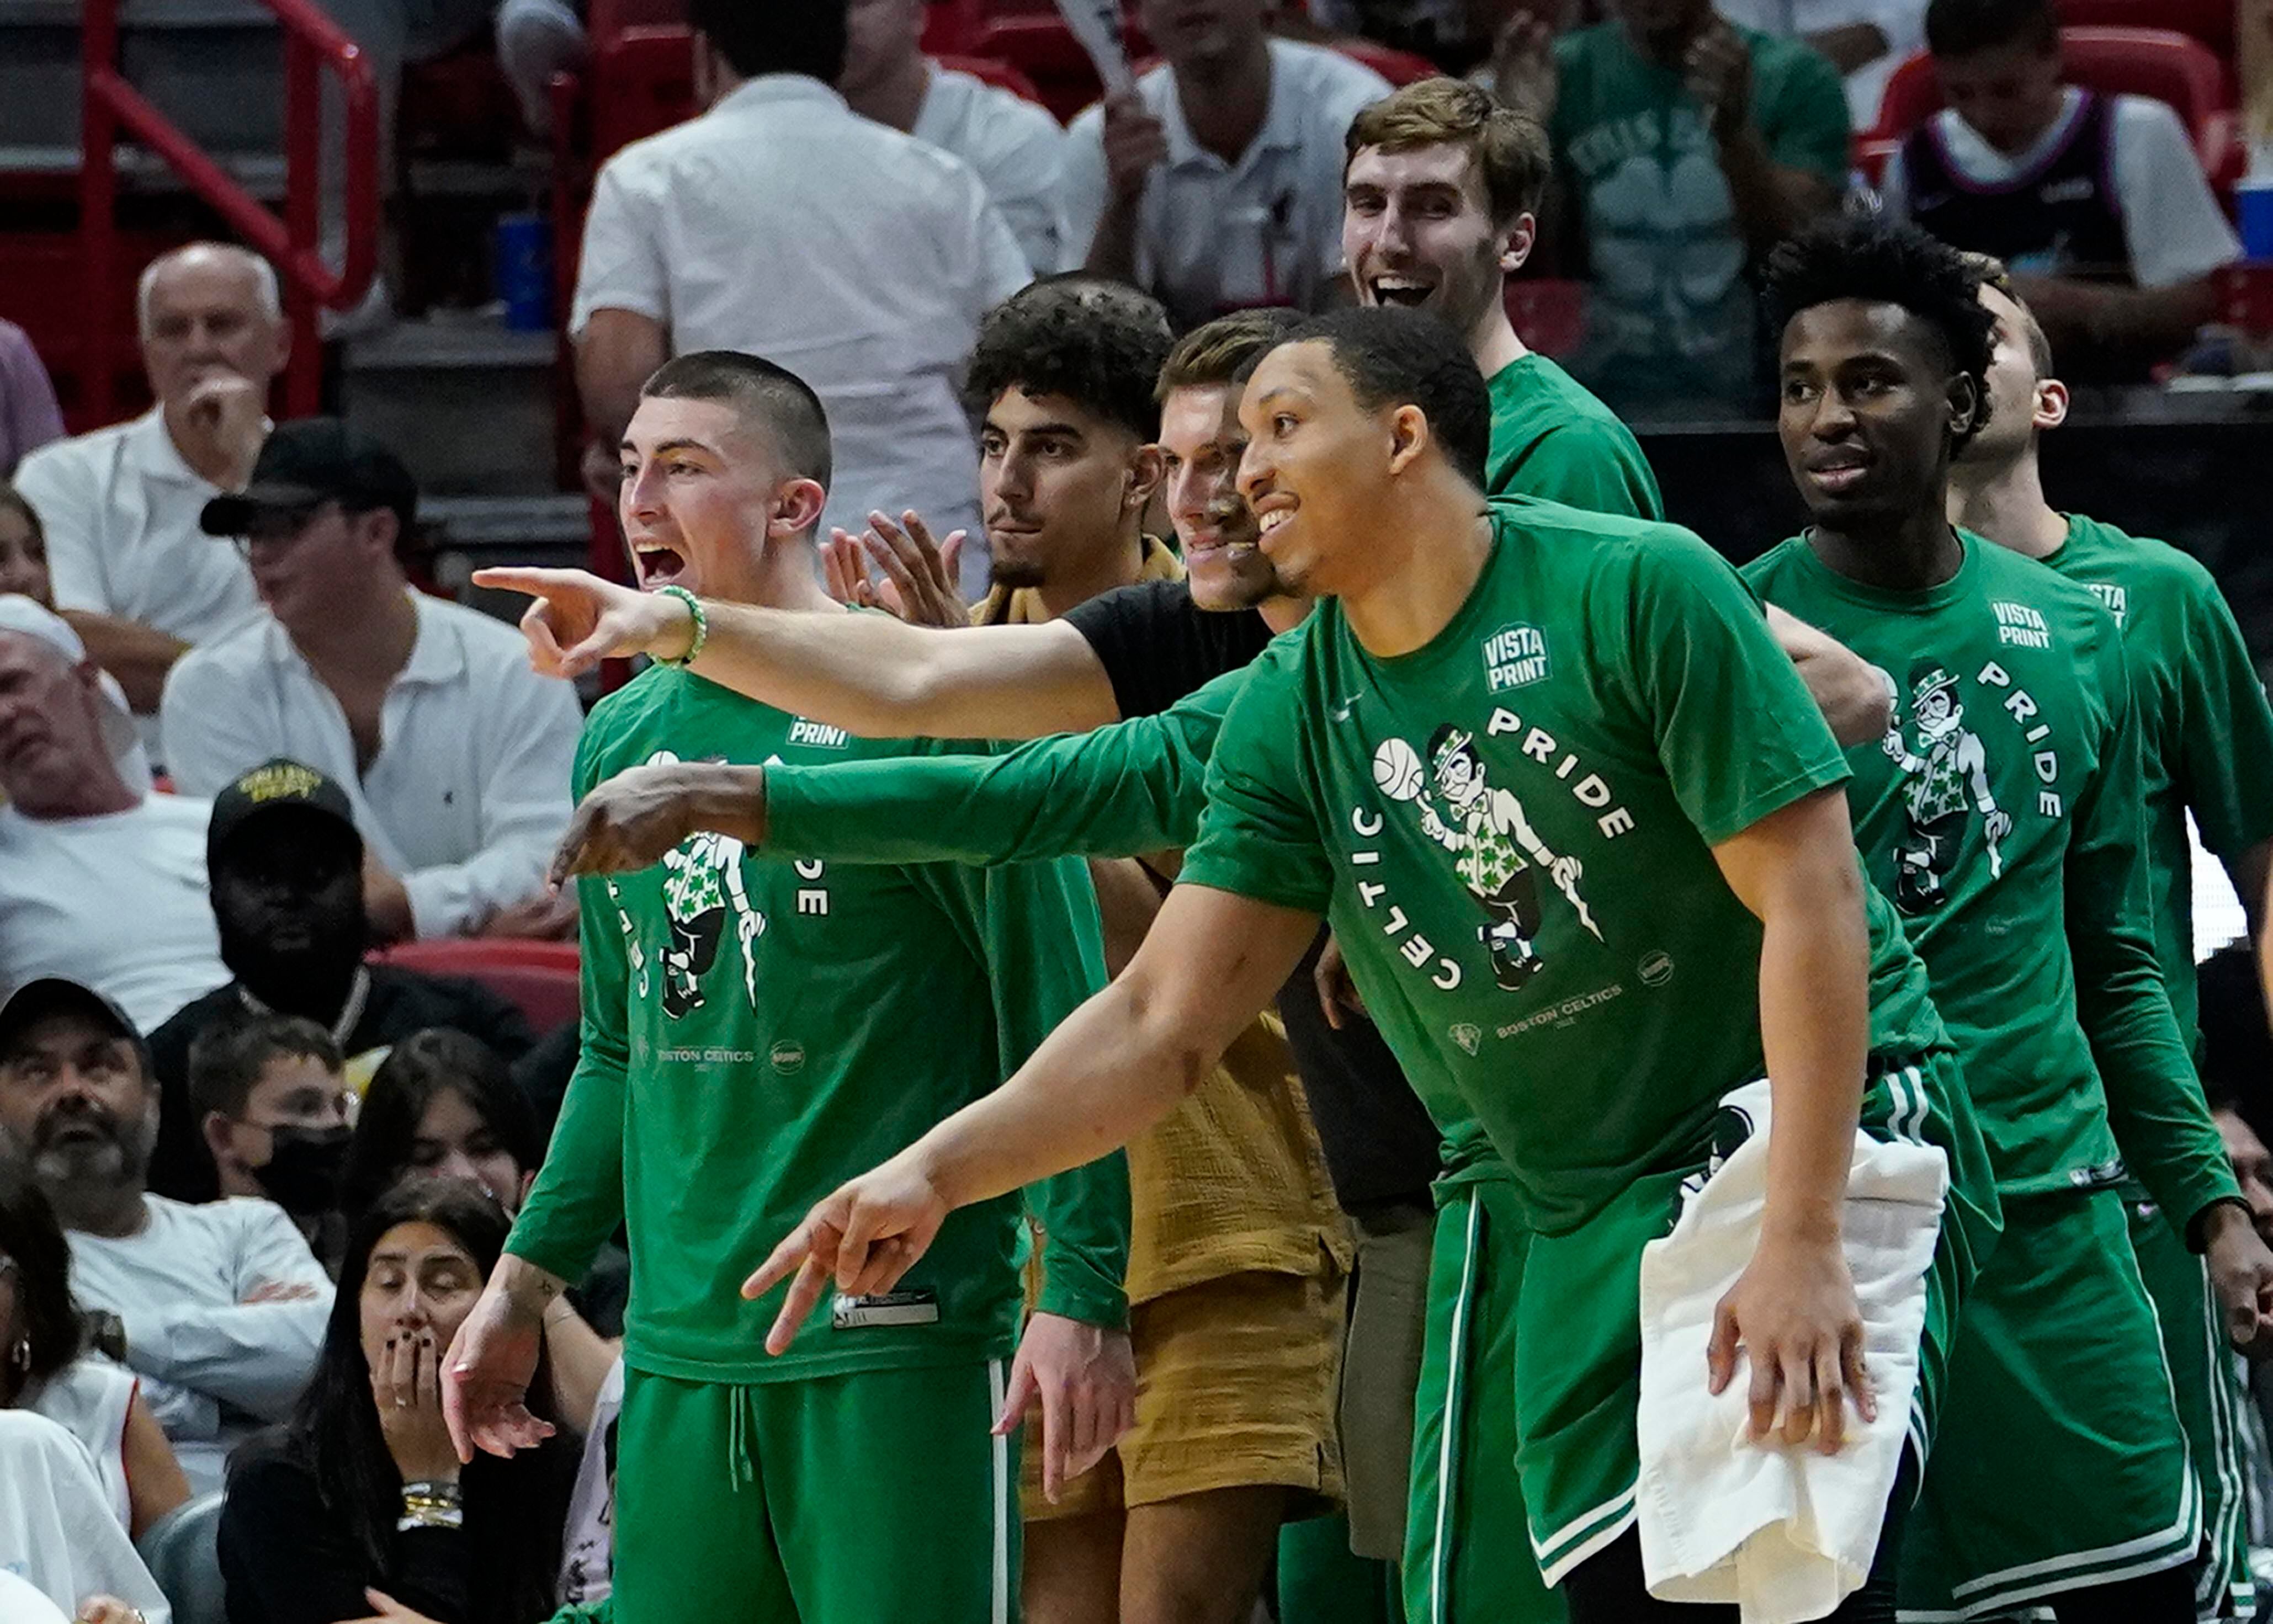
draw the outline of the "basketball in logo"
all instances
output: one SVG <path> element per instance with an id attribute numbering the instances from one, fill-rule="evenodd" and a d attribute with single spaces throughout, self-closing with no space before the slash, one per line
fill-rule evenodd
<path id="1" fill-rule="evenodd" d="M 1373 779 L 1378 790 L 1399 802 L 1410 802 L 1422 792 L 1425 769 L 1417 751 L 1404 739 L 1392 737 L 1384 741 L 1376 751 L 1372 765 Z"/>

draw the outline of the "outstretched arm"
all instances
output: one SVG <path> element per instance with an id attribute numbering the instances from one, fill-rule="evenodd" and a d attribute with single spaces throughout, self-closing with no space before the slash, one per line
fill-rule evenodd
<path id="1" fill-rule="evenodd" d="M 797 1275 L 767 1345 L 782 1351 L 834 1276 L 839 1290 L 860 1294 L 887 1290 L 922 1255 L 949 1211 L 1027 1186 L 1118 1149 L 1166 1115 L 1210 1074 L 1234 1038 L 1272 998 L 1317 934 L 1317 916 L 1187 883 L 1174 888 L 1128 970 L 1063 1022 L 1001 1089 L 957 1112 L 884 1165 L 851 1180 L 818 1205 L 743 1287 L 752 1298 Z"/>
<path id="2" fill-rule="evenodd" d="M 1103 726 L 1120 718 L 1110 680 L 1083 633 L 1066 623 L 941 630 L 907 625 L 888 615 L 806 611 L 705 601 L 708 635 L 691 669 L 701 676 L 777 708 L 866 737 L 1030 737 Z M 476 585 L 528 594 L 536 599 L 521 623 L 540 674 L 574 678 L 608 658 L 642 654 L 666 660 L 684 657 L 695 635 L 691 612 L 676 596 L 645 594 L 578 570 L 499 569 L 476 572 Z"/>
<path id="3" fill-rule="evenodd" d="M 1842 746 L 1850 747 L 1882 737 L 1891 721 L 1893 702 L 1876 668 L 1833 638 L 1772 603 L 1766 608 L 1769 626 Z"/>

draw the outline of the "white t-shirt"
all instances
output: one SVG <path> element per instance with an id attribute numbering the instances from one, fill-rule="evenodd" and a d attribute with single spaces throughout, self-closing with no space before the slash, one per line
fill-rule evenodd
<path id="1" fill-rule="evenodd" d="M 141 1233 L 118 1239 L 69 1231 L 74 1295 L 82 1306 L 118 1314 L 125 1328 L 128 1365 L 144 1378 L 143 1394 L 198 1493 L 221 1487 L 228 1451 L 260 1426 L 286 1419 L 314 1366 L 333 1303 L 334 1287 L 299 1231 L 281 1209 L 266 1200 L 234 1197 L 193 1206 L 152 1194 L 145 1198 L 148 1219 Z M 289 1298 L 248 1303 L 264 1287 L 298 1290 Z"/>
<path id="2" fill-rule="evenodd" d="M 618 308 L 664 324 L 673 354 L 723 348 L 763 355 L 814 387 L 829 415 L 835 468 L 823 526 L 863 529 L 870 510 L 921 512 L 939 535 L 966 529 L 965 575 L 986 564 L 978 500 L 978 448 L 959 393 L 982 314 L 1031 280 L 1025 256 L 976 172 L 949 153 L 853 114 L 834 89 L 803 76 L 768 75 L 743 84 L 702 116 L 621 150 L 601 168 L 588 219 L 570 332 L 580 335 L 595 310 Z"/>
<path id="3" fill-rule="evenodd" d="M 94 987 L 118 1003 L 140 1032 L 149 1033 L 187 1003 L 229 981 L 210 901 L 205 858 L 208 802 L 153 793 L 128 812 L 86 818 L 38 821 L 11 806 L 0 807 L 0 984 L 14 987 L 40 976 L 60 976 Z"/>
<path id="4" fill-rule="evenodd" d="M 977 173 L 1036 273 L 1046 274 L 1058 268 L 1064 252 L 1063 167 L 1067 133 L 1046 109 L 963 71 L 934 67 L 911 135 L 962 160 Z"/>
<path id="5" fill-rule="evenodd" d="M 569 1505 L 564 1537 L 562 1566 L 556 1592 L 562 1606 L 596 1604 L 607 1598 L 612 1590 L 613 1465 L 617 1453 L 616 1431 L 623 1402 L 626 1367 L 620 1356 L 611 1366 L 596 1396 L 591 1428 L 587 1436 Z"/>
<path id="6" fill-rule="evenodd" d="M 1180 325 L 1193 325 L 1234 308 L 1279 304 L 1322 309 L 1341 272 L 1342 176 L 1347 129 L 1359 110 L 1390 94 L 1390 84 L 1369 68 L 1329 49 L 1272 39 L 1270 102 L 1262 129 L 1234 164 L 1200 146 L 1186 122 L 1172 69 L 1163 64 L 1139 78 L 1138 89 L 1147 107 L 1165 124 L 1168 157 L 1152 171 L 1139 206 L 1136 280 L 1169 306 Z M 1100 107 L 1091 106 L 1070 127 L 1066 168 L 1067 269 L 1079 268 L 1086 260 L 1108 198 Z"/>
<path id="7" fill-rule="evenodd" d="M 134 1374 L 100 1354 L 86 1353 L 40 1383 L 23 1401 L 26 1407 L 61 1425 L 85 1446 L 121 1525 L 131 1529 L 131 1501 L 124 1455 L 124 1430 L 138 1385 Z"/>
<path id="8" fill-rule="evenodd" d="M 2185 128 L 2168 103 L 2140 96 L 2119 95 L 2112 98 L 2112 181 L 2136 285 L 2145 289 L 2164 288 L 2202 277 L 2240 257 L 2239 241 L 2215 198 Z M 1952 166 L 1965 178 L 1983 186 L 2007 185 L 2043 162 L 2068 136 L 2084 105 L 2081 89 L 2067 88 L 2062 113 L 2044 137 L 2017 156 L 2004 156 L 1949 109 L 1934 115 L 1936 129 Z M 1887 213 L 1899 219 L 1908 216 L 1908 188 L 1902 153 L 1897 151 L 1886 166 L 1879 190 Z M 2011 268 L 2024 274 L 2037 268 L 2019 261 Z"/>
<path id="9" fill-rule="evenodd" d="M 28 1584 L 71 1618 L 87 1596 L 105 1592 L 140 1610 L 147 1624 L 170 1624 L 170 1607 L 111 1510 L 85 1447 L 59 1425 L 29 1410 L 0 1410 L 0 1571 Z M 0 1620 L 36 1620 L 41 1615 L 22 1605 L 21 1592 L 11 1586 L 0 1591 Z"/>
<path id="10" fill-rule="evenodd" d="M 1865 132 L 1875 128 L 1886 84 L 1899 65 L 1924 45 L 1924 21 L 1927 0 L 1714 0 L 1714 9 L 1729 21 L 1773 34 L 1803 39 L 1853 25 L 1874 25 L 1890 43 L 1887 51 L 1843 77 L 1854 130 Z"/>
<path id="11" fill-rule="evenodd" d="M 346 791 L 367 845 L 405 885 L 419 937 L 450 935 L 536 892 L 573 807 L 571 775 L 582 717 L 572 685 L 535 675 L 518 631 L 478 611 L 415 593 L 418 628 L 410 656 L 382 702 L 380 752 L 361 772 L 343 709 L 274 618 L 266 614 L 223 639 L 192 651 L 169 673 L 161 708 L 176 786 L 185 793 L 213 797 L 245 772 L 281 755 L 317 768 Z"/>

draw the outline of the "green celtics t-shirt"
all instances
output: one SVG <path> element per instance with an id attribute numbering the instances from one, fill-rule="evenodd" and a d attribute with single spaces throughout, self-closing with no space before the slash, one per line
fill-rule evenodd
<path id="1" fill-rule="evenodd" d="M 1622 409 L 1641 402 L 1704 398 L 1741 401 L 1758 387 L 1757 320 L 1747 246 L 1706 116 L 1677 69 L 1658 66 L 1638 55 L 1623 25 L 1613 20 L 1564 34 L 1554 44 L 1559 84 L 1549 133 L 1559 169 L 1581 208 L 1590 264 L 1587 336 L 1573 365 L 1579 378 Z M 1832 64 L 1799 42 L 1739 27 L 1752 56 L 1750 117 L 1774 163 L 1817 174 L 1842 190 L 1848 175 L 1849 119 L 1842 83 Z"/>
<path id="2" fill-rule="evenodd" d="M 1332 601 L 1259 658 L 1227 718 L 1210 767 L 1207 808 L 1182 880 L 1330 916 L 1360 989 L 1392 1051 L 1440 1121 L 1478 1117 L 1504 1154 L 1531 1222 L 1550 1234 L 1579 1224 L 1642 1172 L 1701 1160 L 1706 1127 L 1722 1096 L 1762 1071 L 1756 982 L 1761 926 L 1726 886 L 1709 847 L 1846 775 L 1836 745 L 1752 598 L 1725 562 L 1686 531 L 1546 505 L 1494 504 L 1495 549 L 1467 603 L 1426 647 L 1391 660 L 1368 655 Z M 1916 990 L 1873 1006 L 1873 1048 L 1917 1053 L 1941 1040 L 1930 1007 Z"/>
<path id="3" fill-rule="evenodd" d="M 2074 514 L 2066 543 L 2044 562 L 2093 592 L 2115 617 L 2129 658 L 2140 726 L 2157 953 L 2182 1037 L 2195 1039 L 2198 1007 L 2192 924 L 2191 866 L 2185 818 L 2191 809 L 2206 848 L 2229 860 L 2273 835 L 2273 713 L 2232 610 L 2208 570 L 2178 549 Z"/>
<path id="4" fill-rule="evenodd" d="M 1652 469 L 1632 432 L 1609 408 L 1549 357 L 1528 352 L 1494 373 L 1488 381 L 1492 419 L 1486 490 L 1491 497 L 1529 496 L 1594 512 L 1662 520 L 1662 497 Z"/>
<path id="5" fill-rule="evenodd" d="M 508 1248 L 572 1280 L 620 1219 L 628 1224 L 634 1267 L 624 1348 L 634 1369 L 693 1381 L 761 1381 L 1001 1357 L 1014 1343 L 1021 1303 L 1014 1261 L 1022 1202 L 1013 1195 L 952 1215 L 927 1254 L 887 1298 L 824 1300 L 784 1357 L 768 1358 L 761 1344 L 785 1288 L 745 1303 L 739 1283 L 821 1198 L 999 1084 L 1104 977 L 1094 893 L 1077 862 L 971 870 L 950 864 L 852 866 L 755 856 L 729 836 L 697 834 L 644 872 L 582 880 L 583 1048 L 550 1151 Z M 865 739 L 757 704 L 680 670 L 656 666 L 594 709 L 579 749 L 576 793 L 631 767 L 686 756 L 742 763 L 845 761 L 904 756 L 926 745 Z M 1117 1154 L 1029 1192 L 1049 1239 L 1047 1310 L 1119 1324 L 1129 1218 L 1126 1165 Z"/>
<path id="6" fill-rule="evenodd" d="M 1934 1000 L 1957 1046 L 2002 1189 L 2017 1194 L 2100 1186 L 2119 1176 L 2118 1145 L 2178 1224 L 2232 1187 L 2155 962 L 2141 796 L 2140 742 L 2117 625 L 2092 595 L 2038 564 L 1962 532 L 1963 559 L 1951 580 L 1924 592 L 1884 592 L 1841 577 L 1822 563 L 1804 536 L 1783 543 L 1744 571 L 1766 600 L 1819 627 L 1888 674 L 1894 722 L 1881 741 L 1850 751 L 1849 800 L 1868 873 L 1893 902 L 1931 975 Z"/>

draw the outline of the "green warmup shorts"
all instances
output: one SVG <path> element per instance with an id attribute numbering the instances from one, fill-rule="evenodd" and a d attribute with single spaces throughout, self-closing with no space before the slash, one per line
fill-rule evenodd
<path id="1" fill-rule="evenodd" d="M 1639 1272 L 1642 1247 L 1669 1232 L 1678 1215 L 1683 1181 L 1710 1169 L 1703 1163 L 1641 1177 L 1590 1221 L 1566 1234 L 1532 1236 L 1514 1309 L 1517 1466 L 1528 1510 L 1533 1552 L 1549 1585 L 1618 1538 L 1635 1521 L 1639 1464 L 1635 1430 L 1640 1373 Z M 1913 1453 L 1923 1458 L 1941 1396 L 1958 1304 L 1993 1239 L 1997 1219 L 1985 1153 L 1953 1058 L 1944 1051 L 1875 1076 L 1865 1089 L 1861 1125 L 1874 1136 L 1935 1144 L 1951 1159 L 1952 1187 L 1929 1274 L 1917 1388 L 1909 1421 Z M 1715 1141 L 1730 1149 L 1749 1126 L 1726 1110 L 1714 1123 Z"/>
<path id="2" fill-rule="evenodd" d="M 1567 1614 L 1562 1598 L 1545 1586 L 1527 1540 L 1518 1534 L 1529 1524 L 1516 1474 L 1515 1324 L 1528 1235 L 1514 1190 L 1504 1182 L 1484 1181 L 1449 1186 L 1437 1213 L 1414 1430 L 1414 1447 L 1403 1577 L 1406 1624 L 1560 1624 Z"/>
<path id="3" fill-rule="evenodd" d="M 2255 1605 L 2255 1589 L 2248 1562 L 2247 1507 L 2247 1466 L 2240 1418 L 2250 1398 L 2225 1331 L 2203 1260 L 2187 1247 L 2142 1188 L 2133 1184 L 2123 1190 L 2131 1239 L 2143 1282 L 2157 1311 L 2176 1403 L 2203 1501 L 2205 1559 L 2197 1575 L 2197 1613 L 2202 1620 L 2248 1617 Z"/>
<path id="4" fill-rule="evenodd" d="M 1020 1551 L 1016 1439 L 994 1439 L 989 1430 L 1004 1396 L 1005 1364 L 991 1362 L 744 1385 L 694 1383 L 629 1369 L 619 1427 L 612 1601 L 615 1624 L 1008 1624 L 1017 1617 Z"/>
<path id="5" fill-rule="evenodd" d="M 1903 1620 L 1947 1620 L 1992 1617 L 2067 1591 L 2166 1569 L 2193 1560 L 2202 1537 L 2202 1505 L 2175 1407 L 2157 1319 L 2132 1250 L 2120 1194 L 2108 1190 L 2007 1197 L 2004 1234 L 1967 1302 L 1952 1356 L 1933 1454 L 1905 1538 L 1899 1601 Z"/>

